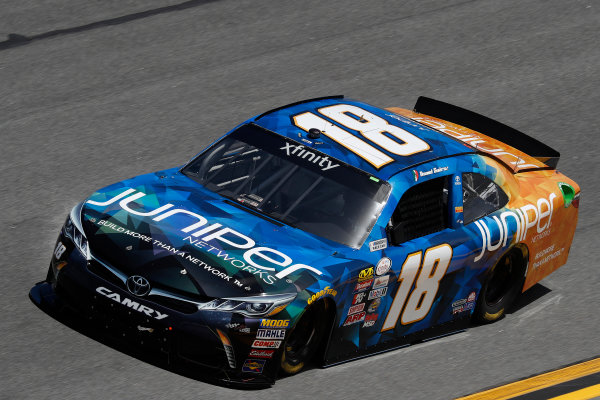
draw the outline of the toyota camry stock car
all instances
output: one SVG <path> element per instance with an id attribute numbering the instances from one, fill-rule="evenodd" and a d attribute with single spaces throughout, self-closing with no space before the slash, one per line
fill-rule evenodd
<path id="1" fill-rule="evenodd" d="M 327 366 L 462 330 L 474 319 L 491 322 L 500 319 L 516 297 L 566 262 L 577 222 L 580 190 L 577 184 L 556 170 L 559 153 L 539 141 L 491 119 L 439 101 L 420 97 L 413 111 L 399 108 L 382 109 L 338 95 L 290 104 L 249 119 L 213 143 L 184 166 L 134 177 L 98 190 L 72 210 L 60 232 L 46 279 L 33 287 L 29 297 L 42 309 L 69 312 L 106 330 L 108 334 L 168 356 L 169 361 L 204 368 L 208 375 L 229 384 L 270 385 L 278 375 L 299 373 L 310 361 Z"/>

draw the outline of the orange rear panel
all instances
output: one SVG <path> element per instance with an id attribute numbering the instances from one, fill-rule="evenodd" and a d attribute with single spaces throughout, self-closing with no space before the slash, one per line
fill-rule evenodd
<path id="1" fill-rule="evenodd" d="M 444 133 L 500 160 L 511 168 L 516 172 L 523 170 L 534 168 L 547 168 L 546 164 L 502 142 L 475 131 L 453 123 L 423 114 L 414 112 L 410 110 L 394 107 L 390 107 L 385 109 L 411 119 L 435 129 Z"/>

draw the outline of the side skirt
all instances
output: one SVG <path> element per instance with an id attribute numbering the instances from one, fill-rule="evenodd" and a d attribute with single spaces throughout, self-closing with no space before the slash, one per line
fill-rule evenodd
<path id="1" fill-rule="evenodd" d="M 470 324 L 470 315 L 464 317 L 458 318 L 443 324 L 420 331 L 404 336 L 371 346 L 367 348 L 345 353 L 333 355 L 327 354 L 323 366 L 325 368 L 374 355 L 403 348 L 411 345 L 428 341 L 466 331 Z"/>

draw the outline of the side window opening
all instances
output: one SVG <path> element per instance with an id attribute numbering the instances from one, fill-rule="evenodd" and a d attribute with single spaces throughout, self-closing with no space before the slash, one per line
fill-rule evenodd
<path id="1" fill-rule="evenodd" d="M 486 176 L 476 173 L 462 173 L 463 184 L 463 211 L 464 225 L 491 213 L 505 206 L 508 201 L 508 197 L 504 191 L 493 181 Z"/>
<path id="2" fill-rule="evenodd" d="M 391 244 L 397 245 L 406 241 L 440 231 L 448 227 L 448 177 L 439 177 L 414 186 L 406 191 L 402 197 L 393 214 L 390 222 L 391 226 L 389 231 Z"/>

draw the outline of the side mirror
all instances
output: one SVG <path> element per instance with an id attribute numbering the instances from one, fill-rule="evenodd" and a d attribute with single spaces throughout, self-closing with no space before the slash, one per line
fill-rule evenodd
<path id="1" fill-rule="evenodd" d="M 399 223 L 394 226 L 390 226 L 386 227 L 386 231 L 388 242 L 392 245 L 398 245 L 404 242 L 406 237 L 404 230 L 404 227 L 402 223 Z"/>

